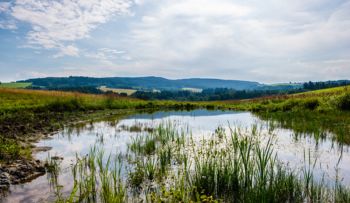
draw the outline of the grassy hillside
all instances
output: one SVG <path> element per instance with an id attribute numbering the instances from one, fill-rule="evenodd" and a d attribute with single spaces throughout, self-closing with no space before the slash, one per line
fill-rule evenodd
<path id="1" fill-rule="evenodd" d="M 287 95 L 273 96 L 254 99 L 248 100 L 232 101 L 218 102 L 220 104 L 226 105 L 228 108 L 232 107 L 236 109 L 256 111 L 259 112 L 278 112 L 301 111 L 307 110 L 311 111 L 324 112 L 342 111 L 346 111 L 350 110 L 350 86 L 346 86 L 344 87 L 338 87 L 295 94 Z"/>
<path id="2" fill-rule="evenodd" d="M 161 101 L 155 101 L 151 102 L 130 98 L 120 97 L 113 95 L 98 95 L 66 92 L 54 91 L 33 90 L 15 89 L 4 88 L 0 90 L 0 112 L 16 112 L 20 110 L 27 110 L 39 112 L 42 111 L 50 111 L 59 112 L 84 110 L 123 109 L 132 109 L 155 108 L 170 108 L 174 107 L 179 108 L 187 106 L 196 105 L 193 103 L 185 102 Z"/>
<path id="3" fill-rule="evenodd" d="M 34 110 L 38 111 L 47 109 L 53 111 L 63 111 L 80 110 L 84 109 L 89 110 L 109 108 L 124 108 L 141 104 L 138 100 L 122 98 L 114 98 L 105 96 L 76 93 L 53 91 L 27 90 L 13 89 L 0 89 L 0 112 L 6 111 L 29 110 Z"/>
<path id="4" fill-rule="evenodd" d="M 31 85 L 33 83 L 20 82 L 18 83 L 12 82 L 10 83 L 2 83 L 0 84 L 0 88 L 25 88 Z"/>

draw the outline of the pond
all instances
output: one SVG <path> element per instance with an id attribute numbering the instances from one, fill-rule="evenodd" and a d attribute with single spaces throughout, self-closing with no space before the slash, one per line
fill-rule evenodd
<path id="1" fill-rule="evenodd" d="M 302 136 L 296 134 L 293 130 L 282 128 L 281 125 L 274 125 L 273 122 L 261 120 L 259 117 L 249 112 L 225 111 L 194 110 L 192 111 L 175 111 L 148 113 L 141 113 L 113 120 L 86 123 L 68 127 L 49 138 L 41 141 L 35 145 L 42 147 L 53 147 L 49 152 L 38 152 L 35 157 L 42 160 L 47 160 L 51 157 L 62 159 L 59 163 L 59 175 L 56 184 L 64 186 L 60 189 L 60 193 L 64 194 L 69 193 L 73 186 L 72 173 L 71 167 L 76 162 L 77 158 L 86 156 L 94 146 L 98 146 L 103 149 L 105 154 L 111 155 L 124 154 L 128 154 L 130 144 L 134 141 L 136 136 L 145 136 L 157 126 L 162 123 L 172 123 L 179 129 L 186 131 L 194 137 L 196 142 L 211 136 L 220 127 L 226 132 L 234 128 L 245 129 L 250 130 L 254 125 L 263 134 L 270 132 L 274 138 L 273 146 L 279 160 L 285 165 L 295 170 L 301 170 L 306 167 L 311 167 L 316 180 L 323 181 L 331 187 L 335 179 L 340 180 L 343 185 L 350 186 L 350 153 L 348 145 L 342 145 L 333 141 L 331 132 L 325 132 L 327 138 L 320 140 L 315 140 L 314 136 L 310 135 L 306 133 Z M 24 184 L 11 186 L 9 194 L 3 198 L 3 202 L 41 202 L 54 201 L 57 195 L 51 180 L 51 174 L 47 173 L 46 175 L 39 177 L 32 181 Z M 121 173 L 123 176 L 127 176 L 128 171 L 123 169 Z"/>

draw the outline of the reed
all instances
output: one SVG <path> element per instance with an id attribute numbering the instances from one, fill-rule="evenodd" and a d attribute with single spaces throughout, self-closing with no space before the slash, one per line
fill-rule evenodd
<path id="1" fill-rule="evenodd" d="M 56 202 L 92 202 L 115 203 L 120 203 L 124 202 L 127 198 L 126 185 L 121 176 L 122 161 L 119 155 L 113 161 L 111 156 L 105 157 L 103 151 L 99 151 L 95 148 L 92 148 L 88 156 L 81 159 L 77 157 L 77 161 L 72 170 L 74 185 L 69 196 L 64 198 L 63 195 L 59 195 Z"/>

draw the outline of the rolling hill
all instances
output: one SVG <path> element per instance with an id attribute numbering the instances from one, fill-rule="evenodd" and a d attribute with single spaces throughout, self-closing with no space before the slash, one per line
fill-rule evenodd
<path id="1" fill-rule="evenodd" d="M 217 88 L 230 88 L 238 90 L 248 90 L 260 88 L 264 85 L 257 82 L 237 80 L 227 80 L 213 79 L 199 78 L 181 79 L 173 80 L 160 77 L 111 77 L 102 78 L 84 77 L 80 77 L 73 76 L 69 77 L 56 77 L 40 78 L 30 79 L 20 82 L 25 82 L 32 83 L 32 86 L 36 87 L 49 88 L 57 88 L 77 86 L 90 86 L 96 87 L 105 86 L 111 88 L 126 88 L 148 90 L 156 89 L 161 90 L 178 90 L 184 88 L 196 88 L 200 89 Z"/>

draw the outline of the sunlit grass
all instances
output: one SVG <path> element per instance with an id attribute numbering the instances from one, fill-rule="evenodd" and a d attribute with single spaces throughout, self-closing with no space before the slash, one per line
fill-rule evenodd
<path id="1" fill-rule="evenodd" d="M 0 112 L 10 112 L 23 110 L 40 111 L 48 111 L 63 112 L 68 111 L 91 110 L 116 109 L 136 109 L 159 108 L 186 109 L 190 109 L 201 106 L 201 104 L 186 102 L 164 101 L 152 101 L 152 102 L 126 97 L 121 97 L 114 95 L 98 95 L 78 93 L 69 92 L 53 91 L 35 90 L 13 89 L 2 88 L 0 91 Z"/>
<path id="2" fill-rule="evenodd" d="M 33 83 L 26 83 L 22 82 L 24 83 L 16 82 L 13 82 L 9 83 L 0 83 L 0 88 L 24 88 L 28 87 Z"/>
<path id="3" fill-rule="evenodd" d="M 287 95 L 281 95 L 265 97 L 253 99 L 233 101 L 214 102 L 212 105 L 224 105 L 219 108 L 226 108 L 240 110 L 246 110 L 258 112 L 281 112 L 302 111 L 321 112 L 348 111 L 350 108 L 350 95 L 350 86 L 343 87 L 339 87 L 320 90 L 312 91 L 304 93 L 295 94 Z"/>

